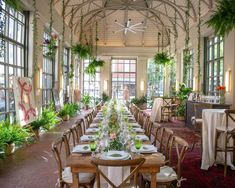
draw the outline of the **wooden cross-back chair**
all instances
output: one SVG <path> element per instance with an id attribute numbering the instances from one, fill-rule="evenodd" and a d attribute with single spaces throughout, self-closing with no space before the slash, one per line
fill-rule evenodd
<path id="1" fill-rule="evenodd" d="M 73 137 L 72 131 L 70 129 L 68 130 L 63 133 L 63 137 L 62 137 L 65 147 L 65 152 L 67 158 L 71 153 L 71 150 L 70 149 L 75 146 L 75 141 Z"/>
<path id="2" fill-rule="evenodd" d="M 157 174 L 157 184 L 160 185 L 164 185 L 168 187 L 174 183 L 177 184 L 177 187 L 180 187 L 183 180 L 186 180 L 182 177 L 181 176 L 181 169 L 182 163 L 185 157 L 185 155 L 188 149 L 188 143 L 183 139 L 177 136 L 173 136 L 170 141 L 168 149 L 168 154 L 169 152 L 171 156 L 172 155 L 171 153 L 175 152 L 177 157 L 176 166 L 171 166 L 172 162 L 171 161 L 166 165 L 160 168 L 160 172 L 158 173 Z M 143 174 L 143 180 L 149 184 L 151 181 L 151 175 L 149 174 Z"/>
<path id="3" fill-rule="evenodd" d="M 139 170 L 142 165 L 145 161 L 145 158 L 140 158 L 128 160 L 105 160 L 96 158 L 92 158 L 91 161 L 91 162 L 96 168 L 96 174 L 97 188 L 101 188 L 100 181 L 100 174 L 106 181 L 106 182 L 114 188 L 120 188 L 124 186 L 133 176 L 134 178 L 134 186 L 137 187 L 137 182 Z M 102 166 L 111 166 L 113 167 L 128 166 L 132 167 L 129 175 L 117 186 L 106 176 L 100 168 Z"/>
<path id="4" fill-rule="evenodd" d="M 157 123 L 153 123 L 153 125 L 155 129 L 154 138 L 152 144 L 157 147 L 160 148 L 161 137 L 162 135 L 161 130 L 162 132 L 163 127 L 161 127 L 161 125 Z"/>
<path id="5" fill-rule="evenodd" d="M 59 138 L 55 141 L 52 144 L 52 150 L 58 169 L 59 177 L 56 186 L 56 188 L 58 184 L 60 188 L 63 188 L 64 186 L 69 187 L 71 187 L 73 182 L 72 181 L 72 175 L 70 167 L 65 167 L 65 161 L 66 155 L 64 152 L 66 145 L 63 138 L 61 138 L 63 137 Z M 89 173 L 81 173 L 80 172 L 79 177 L 80 186 L 87 187 L 93 187 L 95 178 L 95 174 Z"/>
<path id="6" fill-rule="evenodd" d="M 225 116 L 226 114 L 225 120 L 225 124 L 224 126 L 216 127 L 215 146 L 215 151 L 214 158 L 216 161 L 217 154 L 218 152 L 222 152 L 225 154 L 224 159 L 224 176 L 227 176 L 227 156 L 228 152 L 233 152 L 233 163 L 235 160 L 235 110 L 225 110 Z M 218 144 L 218 140 L 221 134 L 223 134 L 224 138 L 224 143 L 223 147 L 219 147 Z M 233 140 L 233 144 L 231 146 L 230 143 L 231 139 Z"/>
<path id="7" fill-rule="evenodd" d="M 138 122 L 141 126 L 142 128 L 144 124 L 145 115 L 143 111 L 141 110 L 139 110 L 138 117 Z"/>
<path id="8" fill-rule="evenodd" d="M 149 137 L 150 140 L 151 138 L 151 132 L 153 124 L 154 123 L 150 120 L 150 116 L 146 116 L 145 119 L 143 128 L 145 129 L 145 135 Z"/>
<path id="9" fill-rule="evenodd" d="M 77 120 L 70 130 L 72 132 L 73 140 L 73 144 L 74 146 L 78 144 L 80 142 L 80 138 L 83 134 L 82 129 L 82 120 L 80 119 L 78 120 Z"/>
<path id="10" fill-rule="evenodd" d="M 170 144 L 172 144 L 173 132 L 171 129 L 163 127 L 164 128 L 160 128 L 159 131 L 161 131 L 160 136 L 160 138 L 156 138 L 157 135 L 158 137 L 158 133 L 155 133 L 155 141 L 154 145 L 157 146 L 157 142 L 156 144 L 157 139 L 160 140 L 159 151 L 161 153 L 165 156 L 165 163 L 169 163 L 170 165 L 171 161 L 171 149 L 172 145 Z"/>
<path id="11" fill-rule="evenodd" d="M 172 113 L 172 98 L 164 98 L 166 97 L 162 98 L 163 102 L 162 106 L 161 107 L 161 121 L 165 121 L 167 116 L 167 121 L 169 121 L 171 117 Z"/>

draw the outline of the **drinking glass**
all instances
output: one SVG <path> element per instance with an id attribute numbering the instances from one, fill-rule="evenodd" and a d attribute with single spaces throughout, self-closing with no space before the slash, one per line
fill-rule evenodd
<path id="1" fill-rule="evenodd" d="M 138 156 L 140 153 L 139 151 L 142 145 L 142 140 L 140 139 L 135 139 L 135 143 L 134 141 L 135 145 L 135 147 L 137 151 Z"/>
<path id="2" fill-rule="evenodd" d="M 90 142 L 90 144 L 89 144 L 92 154 L 91 156 L 94 157 L 95 155 L 95 153 L 97 146 L 96 142 Z"/>

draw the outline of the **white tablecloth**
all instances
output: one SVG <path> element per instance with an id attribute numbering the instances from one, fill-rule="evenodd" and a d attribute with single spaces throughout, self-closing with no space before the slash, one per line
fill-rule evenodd
<path id="1" fill-rule="evenodd" d="M 161 107 L 163 104 L 163 99 L 161 98 L 155 98 L 154 101 L 151 114 L 150 119 L 152 122 L 160 122 L 161 120 Z"/>
<path id="2" fill-rule="evenodd" d="M 215 160 L 214 156 L 215 152 L 215 141 L 216 127 L 225 126 L 225 118 L 226 116 L 224 112 L 224 109 L 204 109 L 202 112 L 203 125 L 202 129 L 203 143 L 203 149 L 202 158 L 201 169 L 207 170 L 208 168 L 214 164 Z M 220 152 L 217 152 L 217 156 L 216 163 L 220 163 L 223 164 L 224 160 L 224 153 Z M 233 168 L 231 169 L 235 169 L 235 168 L 232 163 L 232 153 L 228 152 L 227 159 L 227 164 Z M 218 143 L 219 146 L 224 145 L 224 135 L 221 134 Z M 232 141 L 231 143 L 228 144 L 232 144 Z"/>

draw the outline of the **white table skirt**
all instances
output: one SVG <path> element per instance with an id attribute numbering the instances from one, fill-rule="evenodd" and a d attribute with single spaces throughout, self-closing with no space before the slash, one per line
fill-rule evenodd
<path id="1" fill-rule="evenodd" d="M 127 178 L 130 173 L 130 167 L 108 167 L 108 178 L 115 184 L 113 185 L 119 186 L 117 185 L 121 184 L 122 181 L 125 180 L 126 176 Z M 109 185 L 109 188 L 113 187 Z"/>
<path id="2" fill-rule="evenodd" d="M 160 122 L 161 120 L 161 107 L 163 104 L 163 99 L 161 98 L 156 98 L 155 97 L 154 102 L 150 118 L 152 122 Z"/>
<path id="3" fill-rule="evenodd" d="M 215 155 L 215 141 L 216 127 L 225 126 L 225 116 L 224 109 L 204 109 L 202 112 L 203 127 L 202 128 L 203 146 L 202 144 L 203 149 L 202 158 L 201 169 L 206 170 L 214 164 L 215 162 L 214 153 Z M 220 163 L 223 164 L 224 160 L 224 153 L 220 152 L 217 152 L 217 154 L 216 163 Z M 235 168 L 232 163 L 232 153 L 228 151 L 227 160 L 227 164 L 233 168 L 231 169 L 235 169 Z M 224 140 L 224 136 L 222 133 L 219 139 L 218 144 L 220 147 L 224 145 L 225 141 Z M 229 144 L 233 144 L 231 141 Z"/>

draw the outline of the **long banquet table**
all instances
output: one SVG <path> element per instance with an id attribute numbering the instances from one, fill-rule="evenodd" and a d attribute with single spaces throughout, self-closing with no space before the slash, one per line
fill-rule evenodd
<path id="1" fill-rule="evenodd" d="M 96 173 L 96 170 L 94 166 L 90 163 L 91 156 L 90 154 L 78 153 L 72 153 L 66 160 L 66 166 L 70 167 L 73 177 L 73 186 L 74 188 L 78 188 L 79 186 L 79 173 Z M 139 172 L 144 173 L 150 173 L 151 175 L 151 188 L 156 188 L 157 186 L 157 178 L 156 174 L 160 171 L 160 167 L 165 165 L 164 159 L 160 153 L 154 153 L 152 154 L 144 154 L 140 155 L 142 156 L 146 159 L 144 163 L 141 167 L 139 171 Z M 94 118 L 93 122 L 97 123 L 98 118 Z M 150 144 L 150 140 L 145 142 L 146 143 Z M 80 144 L 84 144 L 83 142 Z"/>

